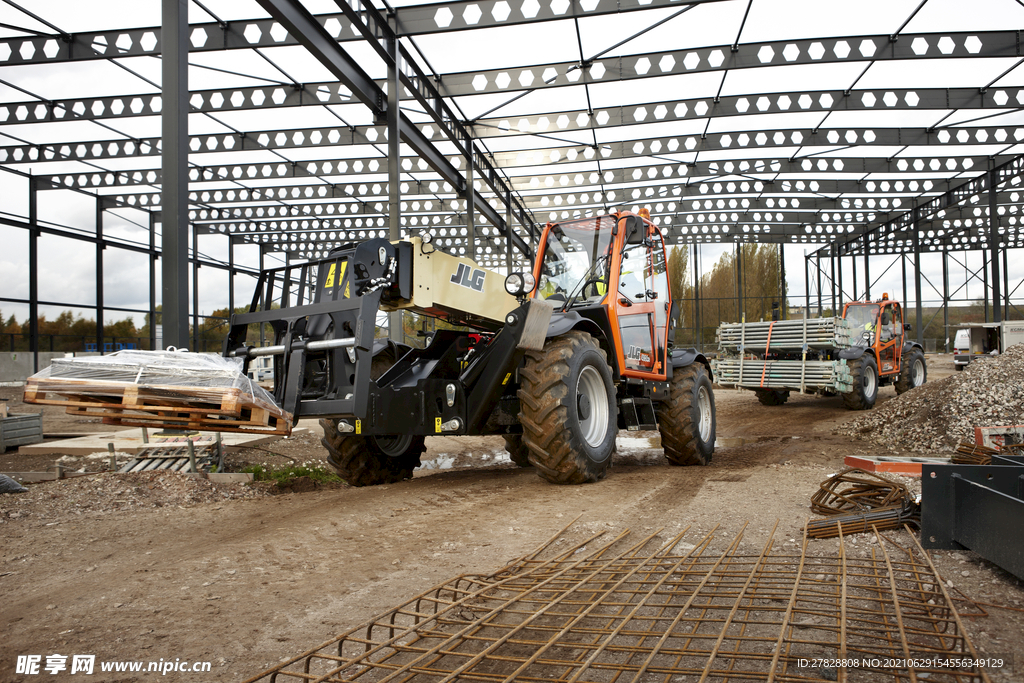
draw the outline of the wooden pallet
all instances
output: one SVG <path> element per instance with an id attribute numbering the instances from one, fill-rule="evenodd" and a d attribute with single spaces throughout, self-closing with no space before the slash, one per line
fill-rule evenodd
<path id="1" fill-rule="evenodd" d="M 292 427 L 291 416 L 278 408 L 256 403 L 249 394 L 236 387 L 222 388 L 131 384 L 88 380 L 54 379 L 28 379 L 25 390 L 25 402 L 66 407 L 67 414 L 101 419 L 104 424 L 158 428 L 163 427 L 175 429 L 188 428 L 211 431 L 288 435 Z"/>

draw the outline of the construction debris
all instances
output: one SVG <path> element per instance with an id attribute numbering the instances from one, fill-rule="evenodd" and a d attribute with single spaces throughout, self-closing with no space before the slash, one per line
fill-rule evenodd
<path id="1" fill-rule="evenodd" d="M 960 442 L 973 439 L 975 426 L 1024 425 L 1024 344 L 1010 346 L 1001 356 L 983 358 L 967 366 L 964 371 L 926 384 L 900 395 L 838 427 L 834 433 L 855 436 L 875 443 L 893 452 L 952 452 Z"/>
<path id="2" fill-rule="evenodd" d="M 952 456 L 951 461 L 954 464 L 964 464 L 987 465 L 991 464 L 992 456 L 1000 453 L 999 449 L 989 447 L 968 442 L 961 442 L 956 449 L 956 454 Z"/>
<path id="3" fill-rule="evenodd" d="M 214 355 L 171 351 L 121 351 L 108 356 L 54 359 L 51 366 L 27 379 L 23 401 L 30 403 L 64 406 L 68 414 L 100 418 L 105 425 L 156 427 L 267 434 L 289 434 L 292 426 L 292 417 L 279 408 L 269 393 L 242 374 L 240 362 Z"/>
<path id="4" fill-rule="evenodd" d="M 811 554 L 806 537 L 798 553 L 777 548 L 773 533 L 758 555 L 740 552 L 743 533 L 719 542 L 712 533 L 685 544 L 686 532 L 664 542 L 655 534 L 634 542 L 626 531 L 608 541 L 597 535 L 575 544 L 557 536 L 530 555 L 488 576 L 463 575 L 432 588 L 384 614 L 281 663 L 248 681 L 259 681 L 553 681 L 596 682 L 662 680 L 765 681 L 988 680 L 946 587 L 920 545 L 893 554 L 881 543 L 864 559 L 847 555 L 843 539 L 834 553 Z"/>
<path id="5" fill-rule="evenodd" d="M 860 512 L 900 506 L 904 500 L 910 498 L 907 488 L 901 484 L 858 468 L 848 468 L 824 480 L 811 500 L 811 508 L 815 513 L 825 515 L 836 515 L 851 512 Z"/>
<path id="6" fill-rule="evenodd" d="M 920 513 L 919 508 L 906 486 L 892 480 L 858 468 L 849 468 L 822 481 L 818 491 L 811 498 L 811 508 L 815 513 L 830 516 L 826 519 L 809 521 L 805 530 L 808 537 L 817 539 L 834 538 L 846 534 L 901 528 L 907 524 L 919 527 Z"/>

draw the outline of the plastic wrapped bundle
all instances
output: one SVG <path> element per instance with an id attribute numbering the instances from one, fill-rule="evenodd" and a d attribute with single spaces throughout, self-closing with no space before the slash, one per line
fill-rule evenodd
<path id="1" fill-rule="evenodd" d="M 272 396 L 242 373 L 241 361 L 212 355 L 172 351 L 136 351 L 132 350 L 96 357 L 54 359 L 51 366 L 27 379 L 24 399 L 26 403 L 66 406 L 68 414 L 102 418 L 103 424 L 274 434 L 289 434 L 293 417 L 277 406 Z"/>

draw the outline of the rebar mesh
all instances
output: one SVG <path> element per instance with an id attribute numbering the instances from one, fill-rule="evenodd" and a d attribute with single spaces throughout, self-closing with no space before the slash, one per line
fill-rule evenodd
<path id="1" fill-rule="evenodd" d="M 691 544 L 684 541 L 687 531 L 666 542 L 653 535 L 633 542 L 626 531 L 610 541 L 598 535 L 558 553 L 553 549 L 567 540 L 557 536 L 534 553 L 489 576 L 459 576 L 352 630 L 271 669 L 250 681 L 357 681 L 361 683 L 476 681 L 624 683 L 630 681 L 854 681 L 905 680 L 954 681 L 989 680 L 984 671 L 972 665 L 953 667 L 925 663 L 952 656 L 977 659 L 950 598 L 921 546 L 888 552 L 881 540 L 868 557 L 847 556 L 843 540 L 825 555 L 809 554 L 806 536 L 799 553 L 778 549 L 773 532 L 758 554 L 741 551 L 742 530 L 722 549 L 713 531 Z M 818 660 L 858 660 L 849 665 Z M 898 665 L 909 658 L 919 660 L 910 666 Z"/>

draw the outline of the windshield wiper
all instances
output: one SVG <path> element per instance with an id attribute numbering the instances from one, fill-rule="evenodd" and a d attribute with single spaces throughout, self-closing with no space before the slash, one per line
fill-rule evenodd
<path id="1" fill-rule="evenodd" d="M 571 308 L 582 294 L 588 284 L 599 281 L 604 278 L 596 278 L 595 275 L 598 271 L 608 260 L 610 255 L 606 253 L 598 257 L 581 279 L 571 290 L 571 295 L 560 309 L 566 311 Z"/>

